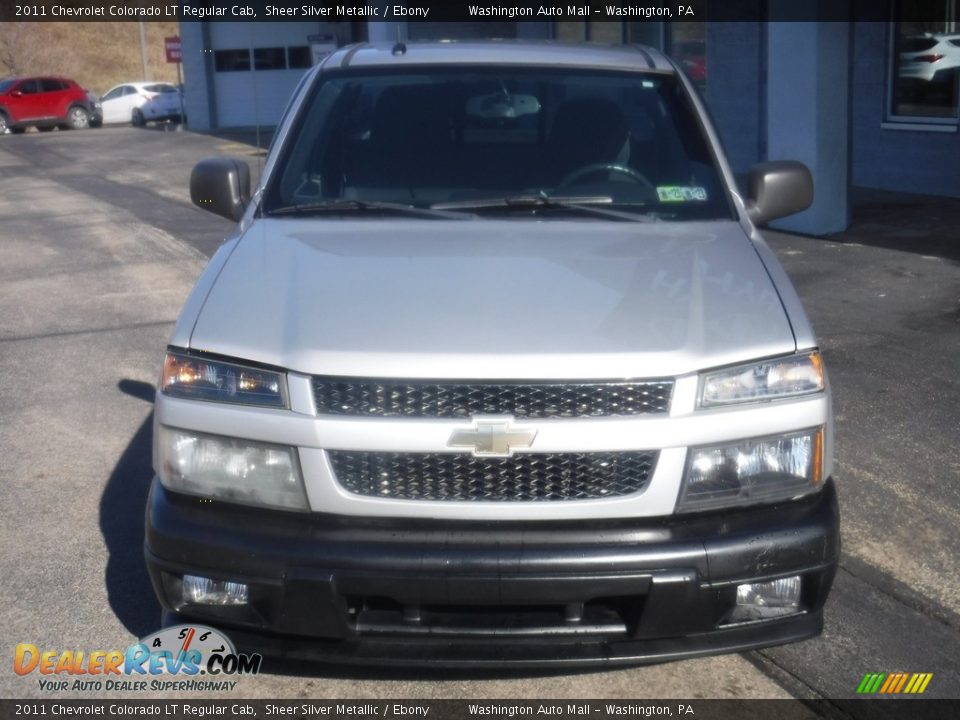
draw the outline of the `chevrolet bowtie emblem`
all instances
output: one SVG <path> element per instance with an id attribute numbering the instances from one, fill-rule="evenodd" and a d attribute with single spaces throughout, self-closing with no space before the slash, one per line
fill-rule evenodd
<path id="1" fill-rule="evenodd" d="M 510 426 L 510 420 L 491 420 L 476 419 L 472 428 L 455 429 L 447 443 L 448 448 L 470 448 L 475 456 L 498 456 L 503 457 L 510 456 L 515 448 L 529 448 L 537 434 L 536 430 L 520 428 Z"/>

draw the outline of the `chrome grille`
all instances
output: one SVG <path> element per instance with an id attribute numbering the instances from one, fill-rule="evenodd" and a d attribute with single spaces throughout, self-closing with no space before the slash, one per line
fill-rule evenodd
<path id="1" fill-rule="evenodd" d="M 568 383 L 503 382 L 495 383 L 384 380 L 349 378 L 315 377 L 313 383 L 317 412 L 323 414 L 368 417 L 441 418 L 466 418 L 477 414 L 512 415 L 519 418 L 580 417 L 609 417 L 664 413 L 668 412 L 673 386 L 671 380 Z"/>
<path id="2" fill-rule="evenodd" d="M 337 482 L 349 492 L 365 496 L 395 499 L 429 501 L 547 501 L 582 500 L 622 496 L 646 489 L 657 458 L 657 452 L 617 452 L 541 454 L 525 453 L 507 457 L 478 457 L 468 454 L 371 452 L 328 450 L 328 454 Z"/>

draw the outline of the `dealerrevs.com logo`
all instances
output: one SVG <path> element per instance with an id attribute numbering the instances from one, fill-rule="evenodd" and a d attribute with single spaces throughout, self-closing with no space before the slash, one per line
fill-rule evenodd
<path id="1" fill-rule="evenodd" d="M 261 654 L 238 654 L 231 640 L 219 630 L 199 625 L 180 625 L 164 629 L 142 639 L 125 650 L 42 650 L 33 644 L 23 643 L 16 646 L 14 664 L 15 673 L 25 677 L 37 672 L 39 686 L 42 691 L 232 691 L 238 682 L 231 677 L 242 675 L 254 675 L 259 672 L 262 660 Z"/>

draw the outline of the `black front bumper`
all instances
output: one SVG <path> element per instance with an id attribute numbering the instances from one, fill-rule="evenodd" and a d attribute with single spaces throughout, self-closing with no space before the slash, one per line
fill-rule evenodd
<path id="1" fill-rule="evenodd" d="M 819 634 L 823 609 L 839 556 L 838 507 L 832 480 L 818 494 L 799 501 L 741 511 L 656 519 L 535 523 L 378 519 L 267 511 L 210 502 L 170 493 L 154 480 L 147 509 L 145 553 L 152 581 L 170 621 L 191 618 L 223 628 L 239 647 L 294 658 L 370 664 L 539 665 L 630 664 L 737 651 L 795 641 Z M 737 584 L 802 575 L 801 612 L 782 618 L 731 625 L 726 623 L 735 603 Z M 236 607 L 181 606 L 179 578 L 185 573 L 249 584 L 250 604 Z"/>

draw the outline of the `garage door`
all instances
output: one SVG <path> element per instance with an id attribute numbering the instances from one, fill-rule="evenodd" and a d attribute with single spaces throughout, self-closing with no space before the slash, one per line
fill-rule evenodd
<path id="1" fill-rule="evenodd" d="M 218 126 L 225 128 L 236 127 L 269 126 L 277 124 L 287 103 L 303 74 L 312 65 L 307 35 L 317 32 L 317 23 L 212 23 L 211 40 L 214 56 L 214 96 L 216 104 Z"/>

